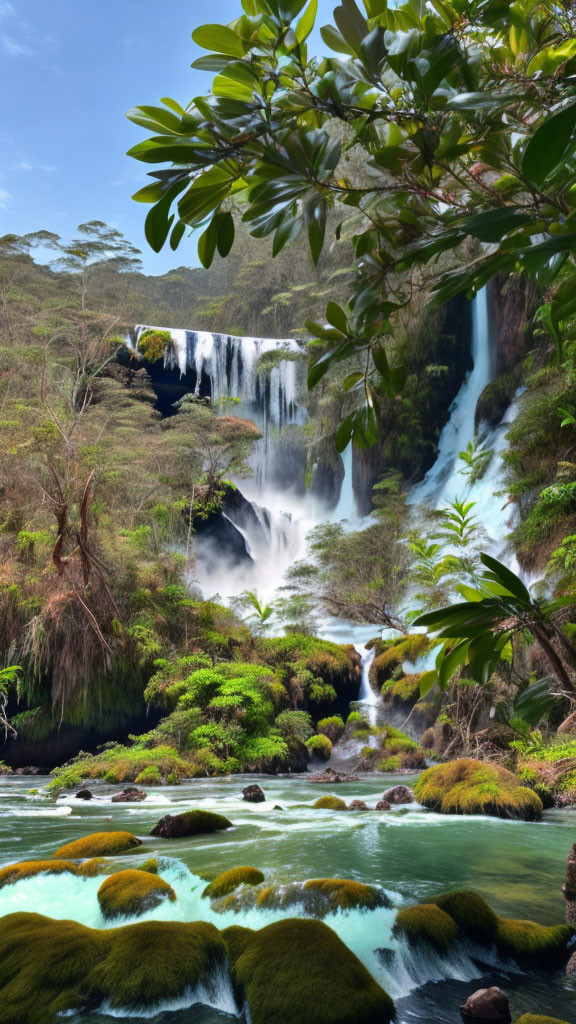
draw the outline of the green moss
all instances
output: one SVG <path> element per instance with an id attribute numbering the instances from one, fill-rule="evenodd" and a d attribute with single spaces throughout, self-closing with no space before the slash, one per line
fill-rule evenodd
<path id="1" fill-rule="evenodd" d="M 343 911 L 354 909 L 372 910 L 384 906 L 389 906 L 389 902 L 381 890 L 376 887 L 345 879 L 334 879 L 312 879 L 304 882 L 304 893 L 318 894 L 326 899 L 332 910 L 339 910 Z"/>
<path id="2" fill-rule="evenodd" d="M 316 1024 L 389 1024 L 395 1014 L 392 1001 L 355 956 L 327 926 L 317 921 L 289 919 L 277 922 L 251 935 L 244 933 L 231 937 L 230 946 L 233 980 L 246 999 L 252 1024 L 281 1024 L 312 1021 Z"/>
<path id="3" fill-rule="evenodd" d="M 306 743 L 308 750 L 319 755 L 323 760 L 328 760 L 331 754 L 333 748 L 332 743 L 327 735 L 314 735 L 307 740 Z"/>
<path id="4" fill-rule="evenodd" d="M 435 904 L 424 904 L 401 909 L 397 914 L 392 934 L 405 936 L 410 943 L 424 942 L 430 945 L 439 953 L 443 955 L 447 954 L 459 937 L 459 929 L 452 917 Z"/>
<path id="5" fill-rule="evenodd" d="M 318 733 L 328 737 L 332 744 L 337 742 L 342 736 L 345 730 L 345 725 L 343 719 L 339 716 L 334 715 L 323 719 L 319 721 L 317 727 Z"/>
<path id="6" fill-rule="evenodd" d="M 147 1009 L 178 998 L 201 983 L 209 984 L 216 971 L 225 969 L 226 947 L 218 931 L 208 923 L 147 922 L 102 930 L 91 929 L 72 921 L 53 920 L 36 914 L 18 913 L 3 918 L 0 934 L 0 989 L 2 993 L 2 1022 L 13 1024 L 51 1024 L 58 1014 L 74 1009 L 81 1010 L 105 1002 L 113 1009 Z"/>
<path id="7" fill-rule="evenodd" d="M 568 1024 L 568 1022 L 546 1016 L 535 1015 L 529 1014 L 525 1014 L 515 1022 L 518 1024 Z"/>
<path id="8" fill-rule="evenodd" d="M 506 410 L 512 401 L 518 386 L 518 381 L 512 374 L 503 373 L 490 382 L 481 393 L 476 409 L 476 422 L 486 421 L 493 428 L 499 424 Z"/>
<path id="9" fill-rule="evenodd" d="M 510 957 L 523 964 L 549 964 L 558 962 L 566 955 L 568 943 L 574 934 L 573 929 L 566 925 L 561 925 L 546 927 L 531 921 L 527 921 L 499 918 L 498 930 L 496 938 L 499 954 Z"/>
<path id="10" fill-rule="evenodd" d="M 68 873 L 88 877 L 92 877 L 100 873 L 105 863 L 102 858 L 97 858 L 80 865 L 68 860 L 55 860 L 20 862 L 8 866 L 0 870 L 0 887 L 13 884 L 40 874 L 57 874 Z"/>
<path id="11" fill-rule="evenodd" d="M 512 818 L 526 820 L 536 820 L 540 818 L 543 810 L 541 799 L 533 791 L 523 786 L 516 776 L 499 765 L 470 759 L 460 759 L 449 763 L 435 766 L 424 772 L 414 787 L 416 799 L 428 808 L 448 814 L 484 814 L 504 818 Z"/>
<path id="12" fill-rule="evenodd" d="M 85 837 L 64 845 L 55 852 L 54 858 L 63 859 L 84 859 L 96 857 L 110 856 L 127 853 L 142 845 L 141 841 L 130 833 L 117 831 L 118 832 L 106 832 L 94 833 Z"/>
<path id="13" fill-rule="evenodd" d="M 101 911 L 105 919 L 139 916 L 168 900 L 172 902 L 176 901 L 176 894 L 170 885 L 155 874 L 149 872 L 129 869 L 114 873 L 105 880 L 99 888 L 97 896 Z"/>
<path id="14" fill-rule="evenodd" d="M 158 858 L 149 858 L 139 865 L 139 870 L 143 872 L 147 872 L 153 874 L 158 874 L 159 870 L 159 862 Z"/>
<path id="15" fill-rule="evenodd" d="M 154 765 L 150 765 L 141 771 L 137 776 L 135 780 L 136 784 L 158 785 L 162 785 L 162 776 L 158 767 Z"/>
<path id="16" fill-rule="evenodd" d="M 229 870 L 217 876 L 206 888 L 202 894 L 203 897 L 212 898 L 219 898 L 229 894 L 242 885 L 253 886 L 260 884 L 264 881 L 264 874 L 259 870 L 248 866 L 244 866 Z"/>
<path id="17" fill-rule="evenodd" d="M 396 772 L 401 766 L 402 759 L 400 755 L 394 755 L 379 761 L 376 767 L 378 771 L 386 773 Z"/>
<path id="18" fill-rule="evenodd" d="M 455 891 L 443 895 L 432 902 L 452 918 L 462 933 L 468 938 L 482 945 L 491 945 L 495 940 L 498 929 L 498 918 L 496 914 L 482 898 L 474 892 L 464 891 Z"/>
<path id="19" fill-rule="evenodd" d="M 336 811 L 348 810 L 345 802 L 339 798 L 327 795 L 322 797 L 321 797 L 314 803 L 313 808 L 316 809 L 326 809 Z"/>
<path id="20" fill-rule="evenodd" d="M 157 361 L 163 357 L 165 352 L 166 346 L 171 343 L 171 335 L 169 331 L 161 330 L 149 329 L 141 333 L 139 338 L 137 347 L 138 351 L 147 361 L 152 363 Z"/>

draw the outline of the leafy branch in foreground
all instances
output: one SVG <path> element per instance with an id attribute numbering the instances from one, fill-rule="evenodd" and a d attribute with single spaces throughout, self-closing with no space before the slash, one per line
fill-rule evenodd
<path id="1" fill-rule="evenodd" d="M 406 374 L 393 360 L 394 319 L 416 292 L 432 289 L 438 304 L 463 291 L 472 296 L 495 275 L 530 274 L 549 299 L 539 315 L 560 359 L 563 347 L 563 325 L 576 313 L 576 188 L 574 181 L 576 138 L 576 11 L 548 0 L 471 0 L 408 0 L 392 10 L 384 0 L 364 0 L 364 13 L 354 0 L 343 0 L 321 35 L 332 55 L 322 58 L 311 55 L 306 42 L 317 19 L 315 0 L 242 0 L 243 13 L 229 25 L 205 25 L 192 33 L 196 43 L 209 52 L 192 66 L 216 73 L 209 93 L 183 107 L 173 99 L 132 109 L 127 116 L 152 134 L 129 151 L 134 158 L 151 165 L 151 181 L 133 198 L 152 207 L 146 219 L 146 237 L 156 252 L 167 242 L 176 250 L 187 228 L 199 233 L 199 254 L 204 267 L 230 252 L 236 240 L 232 204 L 256 238 L 272 237 L 274 256 L 305 232 L 314 263 L 320 260 L 329 226 L 352 236 L 356 257 L 353 292 L 346 304 L 329 303 L 325 324 L 307 323 L 313 338 L 309 382 L 313 387 L 337 362 L 361 356 L 363 366 L 348 377 L 345 386 L 357 394 L 359 405 L 339 427 L 337 446 L 374 444 L 378 435 L 378 408 L 382 397 L 402 393 Z"/>
<path id="2" fill-rule="evenodd" d="M 421 615 L 413 625 L 426 627 L 441 643 L 434 670 L 423 673 L 420 679 L 421 694 L 425 696 L 436 683 L 445 691 L 458 672 L 465 671 L 466 678 L 485 685 L 495 670 L 507 646 L 519 635 L 530 635 L 541 649 L 564 695 L 574 702 L 576 695 L 576 653 L 563 632 L 554 620 L 554 613 L 575 602 L 573 595 L 550 601 L 540 601 L 532 597 L 528 589 L 515 573 L 492 556 L 484 553 L 480 556 L 485 569 L 477 588 L 461 585 L 457 588 L 466 601 Z"/>

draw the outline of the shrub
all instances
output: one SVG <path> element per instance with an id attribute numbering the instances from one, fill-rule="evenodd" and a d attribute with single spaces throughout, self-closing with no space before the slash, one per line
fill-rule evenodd
<path id="1" fill-rule="evenodd" d="M 525 820 L 535 820 L 541 817 L 543 808 L 540 798 L 531 790 L 523 786 L 516 776 L 499 765 L 467 758 L 432 767 L 423 773 L 415 786 L 415 798 L 426 807 L 448 814 L 483 814 L 506 818 L 515 818 Z"/>
<path id="2" fill-rule="evenodd" d="M 138 351 L 144 358 L 147 362 L 154 363 L 163 357 L 167 346 L 171 343 L 171 335 L 169 331 L 162 330 L 148 329 L 140 335 L 137 346 Z"/>
<path id="3" fill-rule="evenodd" d="M 150 765 L 141 771 L 137 776 L 135 780 L 136 784 L 158 785 L 162 785 L 162 776 L 159 768 L 155 765 Z"/>
<path id="4" fill-rule="evenodd" d="M 227 895 L 235 890 L 240 886 L 254 886 L 258 885 L 264 881 L 264 875 L 260 870 L 251 867 L 245 866 L 229 870 L 217 876 L 203 891 L 202 896 L 208 898 L 219 898 Z"/>
<path id="5" fill-rule="evenodd" d="M 318 722 L 317 727 L 318 733 L 325 736 L 330 740 L 332 744 L 336 743 L 342 736 L 345 730 L 345 726 L 343 720 L 340 716 L 332 716 L 323 719 Z"/>
<path id="6" fill-rule="evenodd" d="M 313 735 L 306 743 L 307 748 L 312 752 L 316 754 L 324 760 L 328 760 L 332 751 L 332 744 L 329 738 L 324 735 Z"/>
<path id="7" fill-rule="evenodd" d="M 100 886 L 97 896 L 101 911 L 106 920 L 118 917 L 126 917 L 139 916 L 158 906 L 166 900 L 173 902 L 176 900 L 176 894 L 170 885 L 155 873 L 131 869 L 113 873 Z"/>

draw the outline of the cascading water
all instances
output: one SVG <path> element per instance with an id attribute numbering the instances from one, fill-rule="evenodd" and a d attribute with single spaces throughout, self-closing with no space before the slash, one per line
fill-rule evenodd
<path id="1" fill-rule="evenodd" d="M 411 490 L 408 500 L 411 506 L 425 505 L 439 511 L 457 498 L 474 502 L 481 513 L 487 548 L 497 555 L 502 554 L 506 547 L 506 538 L 512 527 L 514 515 L 501 491 L 505 470 L 503 455 L 506 444 L 506 434 L 517 413 L 517 404 L 513 403 L 498 426 L 492 430 L 481 429 L 477 435 L 475 424 L 475 414 L 478 400 L 493 376 L 493 363 L 486 287 L 477 294 L 473 304 L 472 369 L 451 406 L 450 416 L 439 439 L 437 459 L 422 481 Z M 458 457 L 471 444 L 491 453 L 485 472 L 472 484 L 466 473 L 466 464 Z"/>

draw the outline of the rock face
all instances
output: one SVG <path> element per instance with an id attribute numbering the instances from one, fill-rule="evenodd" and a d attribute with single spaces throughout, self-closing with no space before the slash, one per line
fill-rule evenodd
<path id="1" fill-rule="evenodd" d="M 415 796 L 413 791 L 410 787 L 403 785 L 397 785 L 386 790 L 382 796 L 382 801 L 386 802 L 389 804 L 407 804 L 415 801 Z"/>
<path id="2" fill-rule="evenodd" d="M 227 829 L 232 827 L 232 823 L 224 816 L 201 810 L 195 810 L 176 815 L 167 815 L 161 818 L 151 833 L 151 835 L 168 839 L 178 839 Z"/>
<path id="3" fill-rule="evenodd" d="M 76 799 L 80 800 L 89 801 L 93 799 L 93 793 L 88 789 L 80 789 L 76 795 Z"/>
<path id="4" fill-rule="evenodd" d="M 562 890 L 566 903 L 566 920 L 569 925 L 576 926 L 576 844 L 574 844 L 568 857 L 566 875 Z"/>
<path id="5" fill-rule="evenodd" d="M 122 803 L 141 802 L 147 798 L 146 792 L 133 786 L 129 786 L 124 788 L 121 792 L 112 797 L 112 803 Z"/>
<path id="6" fill-rule="evenodd" d="M 478 990 L 469 997 L 464 1005 L 460 1007 L 461 1016 L 465 1024 L 511 1024 L 511 1017 L 508 997 L 497 986 Z"/>
<path id="7" fill-rule="evenodd" d="M 248 802 L 253 803 L 258 803 L 265 802 L 266 798 L 264 792 L 258 784 L 251 784 L 243 789 L 243 799 Z"/>

